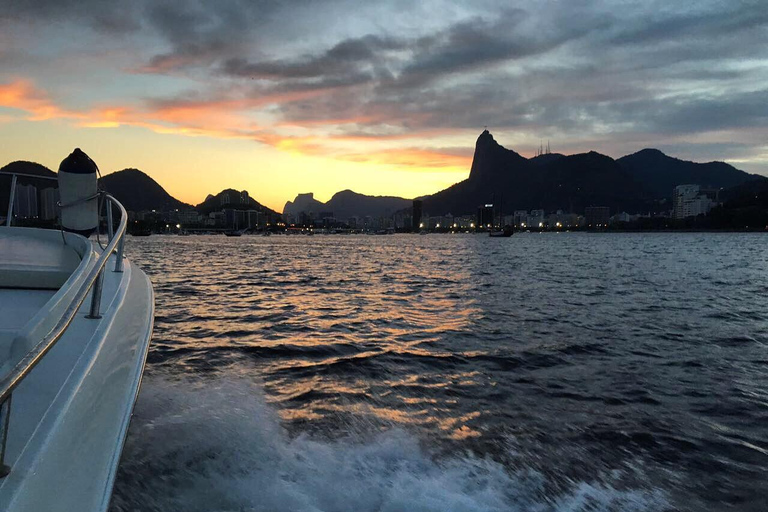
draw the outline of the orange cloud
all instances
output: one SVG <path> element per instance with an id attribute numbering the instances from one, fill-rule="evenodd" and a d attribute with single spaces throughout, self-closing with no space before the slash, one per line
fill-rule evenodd
<path id="1" fill-rule="evenodd" d="M 376 147 L 380 141 L 394 141 L 427 136 L 438 136 L 448 132 L 443 130 L 433 130 L 423 133 L 401 133 L 376 135 L 363 133 L 353 134 L 295 136 L 282 135 L 275 130 L 292 127 L 308 129 L 319 126 L 331 127 L 346 124 L 364 124 L 377 122 L 373 117 L 367 116 L 323 120 L 292 124 L 275 124 L 268 128 L 259 126 L 249 115 L 262 105 L 318 94 L 318 91 L 266 95 L 262 97 L 218 100 L 176 100 L 152 102 L 142 107 L 113 105 L 97 107 L 83 112 L 73 111 L 57 106 L 45 92 L 35 87 L 31 81 L 21 79 L 0 85 L 0 105 L 26 112 L 29 120 L 40 121 L 55 119 L 68 119 L 83 127 L 98 128 L 113 128 L 121 126 L 136 126 L 159 133 L 224 138 L 250 139 L 286 152 L 354 162 L 422 169 L 468 168 L 472 156 L 448 150 L 415 147 L 389 148 Z"/>
<path id="2" fill-rule="evenodd" d="M 442 170 L 449 168 L 467 169 L 471 165 L 472 155 L 463 155 L 441 150 L 408 147 L 393 149 L 381 150 L 355 154 L 343 155 L 339 158 L 346 160 L 363 163 L 369 163 L 426 169 L 437 168 Z"/>
<path id="3" fill-rule="evenodd" d="M 80 118 L 80 114 L 62 109 L 55 105 L 50 99 L 45 92 L 35 87 L 30 81 L 20 79 L 4 84 L 0 84 L 0 106 L 23 111 L 29 114 L 28 120 L 40 121 L 58 118 Z"/>

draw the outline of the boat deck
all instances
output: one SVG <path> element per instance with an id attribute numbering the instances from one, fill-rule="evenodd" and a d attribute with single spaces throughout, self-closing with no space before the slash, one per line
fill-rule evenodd
<path id="1" fill-rule="evenodd" d="M 21 228 L 5 228 L 0 231 L 0 288 L 59 289 L 80 264 L 83 256 L 75 246 L 66 243 L 60 232 L 53 231 L 33 230 Z"/>
<path id="2" fill-rule="evenodd" d="M 116 255 L 110 253 L 104 266 L 99 316 L 94 318 L 88 315 L 93 292 L 91 288 L 58 341 L 14 390 L 4 461 L 11 471 L 0 479 L 0 510 L 103 510 L 107 508 L 114 476 L 142 373 L 152 326 L 154 300 L 150 282 L 142 272 L 126 260 L 120 270 L 116 270 Z M 96 244 L 78 235 L 30 228 L 0 227 L 0 379 L 8 377 L 22 358 L 50 333 L 72 302 L 103 253 Z"/>
<path id="3" fill-rule="evenodd" d="M 0 368 L 2 368 L 9 359 L 11 346 L 14 338 L 17 334 L 49 301 L 55 294 L 56 290 L 18 289 L 0 288 Z"/>

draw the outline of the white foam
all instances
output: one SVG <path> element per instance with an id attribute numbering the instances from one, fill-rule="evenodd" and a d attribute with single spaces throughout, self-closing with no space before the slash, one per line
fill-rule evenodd
<path id="1" fill-rule="evenodd" d="M 111 509 L 115 511 L 190 511 L 410 512 L 659 510 L 664 500 L 655 492 L 621 491 L 599 484 L 577 483 L 567 495 L 548 497 L 543 492 L 544 477 L 532 472 L 512 473 L 493 460 L 467 456 L 437 459 L 424 452 L 415 437 L 397 429 L 371 437 L 354 434 L 333 442 L 304 435 L 292 438 L 281 427 L 276 412 L 265 404 L 258 387 L 245 381 L 191 382 L 152 376 L 145 380 L 124 452 Z"/>

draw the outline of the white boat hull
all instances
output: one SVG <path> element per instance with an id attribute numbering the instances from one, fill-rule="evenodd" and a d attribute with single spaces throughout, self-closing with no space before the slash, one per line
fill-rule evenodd
<path id="1" fill-rule="evenodd" d="M 113 272 L 113 254 L 106 266 L 100 319 L 86 318 L 90 295 L 63 336 L 13 393 L 5 462 L 12 469 L 0 482 L 0 511 L 102 511 L 107 509 L 122 448 L 139 388 L 152 329 L 154 310 L 153 289 L 147 277 L 138 267 L 125 260 L 124 272 Z"/>

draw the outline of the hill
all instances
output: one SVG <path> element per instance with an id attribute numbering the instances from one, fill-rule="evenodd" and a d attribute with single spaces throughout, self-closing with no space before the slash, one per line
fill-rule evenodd
<path id="1" fill-rule="evenodd" d="M 749 174 L 723 162 L 696 163 L 671 157 L 656 149 L 644 149 L 636 153 L 625 156 L 617 160 L 620 166 L 634 177 L 637 181 L 642 183 L 645 189 L 656 198 L 670 197 L 675 186 L 685 184 L 697 184 L 707 188 L 730 188 L 751 180 L 758 176 Z"/>
<path id="2" fill-rule="evenodd" d="M 279 214 L 251 198 L 247 191 L 239 191 L 232 189 L 226 189 L 215 195 L 208 195 L 204 201 L 195 207 L 201 214 L 206 215 L 212 212 L 228 208 L 239 210 L 255 210 L 278 218 Z"/>
<path id="3" fill-rule="evenodd" d="M 324 210 L 326 204 L 314 199 L 313 193 L 299 193 L 293 201 L 287 201 L 283 209 L 283 215 L 297 215 L 303 212 L 308 214 L 311 213 L 319 213 Z"/>
<path id="4" fill-rule="evenodd" d="M 147 211 L 151 210 L 164 211 L 179 209 L 191 209 L 192 206 L 177 200 L 169 194 L 153 179 L 143 172 L 137 169 L 126 169 L 103 176 L 100 180 L 100 185 L 117 199 L 129 211 Z"/>
<path id="5" fill-rule="evenodd" d="M 26 161 L 14 161 L 0 168 L 0 172 L 6 172 L 33 175 L 43 177 L 56 177 L 56 173 L 44 166 L 38 163 Z M 5 216 L 8 206 L 8 202 L 10 195 L 10 187 L 12 178 L 9 176 L 0 175 L 0 215 Z M 48 187 L 57 187 L 57 182 L 45 179 L 40 179 L 24 177 L 19 177 L 17 183 L 22 184 L 31 184 L 37 187 L 38 191 Z"/>
<path id="6" fill-rule="evenodd" d="M 528 159 L 498 144 L 487 129 L 478 137 L 469 178 L 435 194 L 423 197 L 425 211 L 432 215 L 451 213 L 455 215 L 473 214 L 479 205 L 502 200 L 505 214 L 515 210 L 544 209 L 550 211 L 560 209 L 581 214 L 588 205 L 609 206 L 613 212 L 625 211 L 632 212 L 668 209 L 674 187 L 683 184 L 697 184 L 709 188 L 730 188 L 760 177 L 739 170 L 723 162 L 696 163 L 671 157 L 656 149 L 646 149 L 616 160 L 593 151 L 577 155 L 545 154 Z"/>
<path id="7" fill-rule="evenodd" d="M 328 202 L 324 203 L 314 199 L 312 193 L 300 194 L 292 201 L 288 201 L 283 211 L 284 214 L 297 215 L 303 212 L 308 213 L 332 212 L 336 219 L 345 220 L 354 217 L 361 217 L 370 216 L 374 218 L 391 215 L 398 211 L 411 206 L 412 200 L 390 196 L 370 196 L 347 190 L 336 192 Z"/>
<path id="8" fill-rule="evenodd" d="M 363 217 L 367 216 L 376 217 L 387 216 L 412 205 L 412 201 L 404 198 L 389 196 L 371 196 L 357 193 L 350 190 L 344 190 L 333 195 L 331 199 L 326 203 L 329 211 L 333 211 L 335 217 L 340 219 L 349 218 L 354 216 Z"/>
<path id="9" fill-rule="evenodd" d="M 593 205 L 609 206 L 613 211 L 622 210 L 634 211 L 642 208 L 647 201 L 643 187 L 610 157 L 594 152 L 567 156 L 556 154 L 543 155 L 530 160 L 498 144 L 487 130 L 478 137 L 469 178 L 433 195 L 424 197 L 424 210 L 432 215 L 451 213 L 455 215 L 473 214 L 479 205 L 491 202 L 503 202 L 504 212 L 537 209 L 583 212 L 585 207 Z"/>

